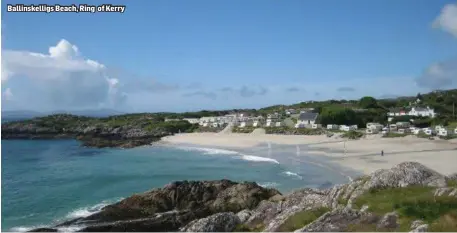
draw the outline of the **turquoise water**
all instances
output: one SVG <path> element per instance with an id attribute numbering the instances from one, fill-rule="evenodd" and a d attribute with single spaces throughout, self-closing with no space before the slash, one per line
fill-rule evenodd
<path id="1" fill-rule="evenodd" d="M 125 150 L 121 149 L 101 149 L 84 148 L 75 140 L 2 140 L 2 221 L 2 231 L 13 230 L 25 230 L 30 227 L 47 226 L 76 217 L 86 216 L 98 210 L 107 204 L 117 201 L 134 193 L 143 192 L 155 187 L 160 187 L 174 180 L 197 180 L 228 179 L 239 181 L 254 181 L 263 186 L 275 187 L 284 193 L 299 187 L 316 187 L 338 183 L 347 182 L 346 178 L 332 169 L 316 166 L 310 163 L 288 159 L 293 156 L 295 147 L 283 148 L 275 146 L 274 149 L 262 147 L 237 152 L 229 150 L 183 146 L 176 147 L 164 146 L 144 147 Z"/>

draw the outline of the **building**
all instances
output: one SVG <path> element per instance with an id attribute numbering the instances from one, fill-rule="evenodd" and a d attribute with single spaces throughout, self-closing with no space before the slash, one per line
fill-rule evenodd
<path id="1" fill-rule="evenodd" d="M 241 128 L 253 126 L 254 121 L 251 119 L 246 119 L 248 120 L 241 121 L 239 127 L 241 127 Z"/>
<path id="2" fill-rule="evenodd" d="M 426 108 L 418 107 L 412 107 L 410 111 L 409 110 L 408 115 L 413 116 L 418 116 L 434 118 L 436 115 L 435 111 L 429 107 L 427 106 Z"/>
<path id="3" fill-rule="evenodd" d="M 198 124 L 200 120 L 199 118 L 185 118 L 182 120 L 187 121 L 192 124 Z"/>
<path id="4" fill-rule="evenodd" d="M 411 124 L 410 122 L 398 122 L 396 123 L 397 129 L 404 128 L 408 128 L 412 125 Z"/>
<path id="5" fill-rule="evenodd" d="M 441 128 L 441 129 L 437 131 L 437 135 L 440 136 L 445 137 L 449 136 L 454 135 L 456 130 L 447 129 L 445 128 Z"/>
<path id="6" fill-rule="evenodd" d="M 295 128 L 311 127 L 311 125 L 316 123 L 316 120 L 318 116 L 318 113 L 306 112 L 305 113 L 301 113 L 298 118 Z"/>
<path id="7" fill-rule="evenodd" d="M 329 130 L 338 130 L 339 129 L 339 125 L 334 124 L 330 124 L 325 127 Z"/>
<path id="8" fill-rule="evenodd" d="M 379 131 L 382 130 L 383 126 L 382 124 L 378 123 L 367 123 L 366 127 L 367 129 L 371 129 L 377 131 L 375 130 Z"/>
<path id="9" fill-rule="evenodd" d="M 366 131 L 367 134 L 376 134 L 380 132 L 380 129 L 376 128 L 367 128 Z"/>
<path id="10" fill-rule="evenodd" d="M 322 128 L 322 125 L 320 124 L 312 124 L 312 129 L 317 129 Z"/>

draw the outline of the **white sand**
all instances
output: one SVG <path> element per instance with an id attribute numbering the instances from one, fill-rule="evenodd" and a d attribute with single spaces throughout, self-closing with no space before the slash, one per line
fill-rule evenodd
<path id="1" fill-rule="evenodd" d="M 261 143 L 268 143 L 294 145 L 308 145 L 311 149 L 307 152 L 316 155 L 327 156 L 340 165 L 367 174 L 382 168 L 390 168 L 402 162 L 409 161 L 414 161 L 419 162 L 443 174 L 448 174 L 457 173 L 457 140 L 452 140 L 447 141 L 441 140 L 431 140 L 418 138 L 413 136 L 409 136 L 402 138 L 382 138 L 377 135 L 357 140 L 345 140 L 333 137 L 329 139 L 326 135 L 312 136 L 291 135 L 241 134 L 194 133 L 189 134 L 181 134 L 163 138 L 163 141 L 169 143 L 178 143 L 192 144 L 206 146 L 231 147 L 238 147 L 238 148 L 255 146 Z M 384 150 L 384 156 L 380 155 L 381 150 Z"/>

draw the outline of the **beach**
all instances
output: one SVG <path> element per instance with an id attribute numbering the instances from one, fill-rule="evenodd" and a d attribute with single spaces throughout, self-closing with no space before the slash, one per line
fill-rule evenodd
<path id="1" fill-rule="evenodd" d="M 443 174 L 448 175 L 457 172 L 457 140 L 432 140 L 410 136 L 398 138 L 383 138 L 379 135 L 372 135 L 356 140 L 348 140 L 337 137 L 330 138 L 325 135 L 310 136 L 302 135 L 281 135 L 259 134 L 239 134 L 231 133 L 227 134 L 213 133 L 189 133 L 163 137 L 162 142 L 169 144 L 190 144 L 211 147 L 211 146 L 218 147 L 245 149 L 267 143 L 285 145 L 297 145 L 303 152 L 299 156 L 313 155 L 329 158 L 329 161 L 347 169 L 350 169 L 365 174 L 369 174 L 379 169 L 388 169 L 402 162 L 409 161 L 413 161 L 421 163 Z M 384 156 L 381 156 L 381 151 L 384 151 Z"/>

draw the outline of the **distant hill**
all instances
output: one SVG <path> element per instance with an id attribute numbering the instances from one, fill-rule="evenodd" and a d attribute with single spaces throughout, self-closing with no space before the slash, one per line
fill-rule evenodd
<path id="1" fill-rule="evenodd" d="M 95 117 L 106 117 L 116 115 L 120 115 L 125 114 L 125 113 L 117 111 L 110 109 L 95 109 L 91 110 L 87 110 L 69 111 L 61 110 L 49 112 L 39 112 L 26 110 L 6 111 L 2 111 L 2 121 L 18 120 L 29 119 L 31 118 L 44 116 L 54 114 L 59 114 L 64 113 L 82 116 Z"/>

